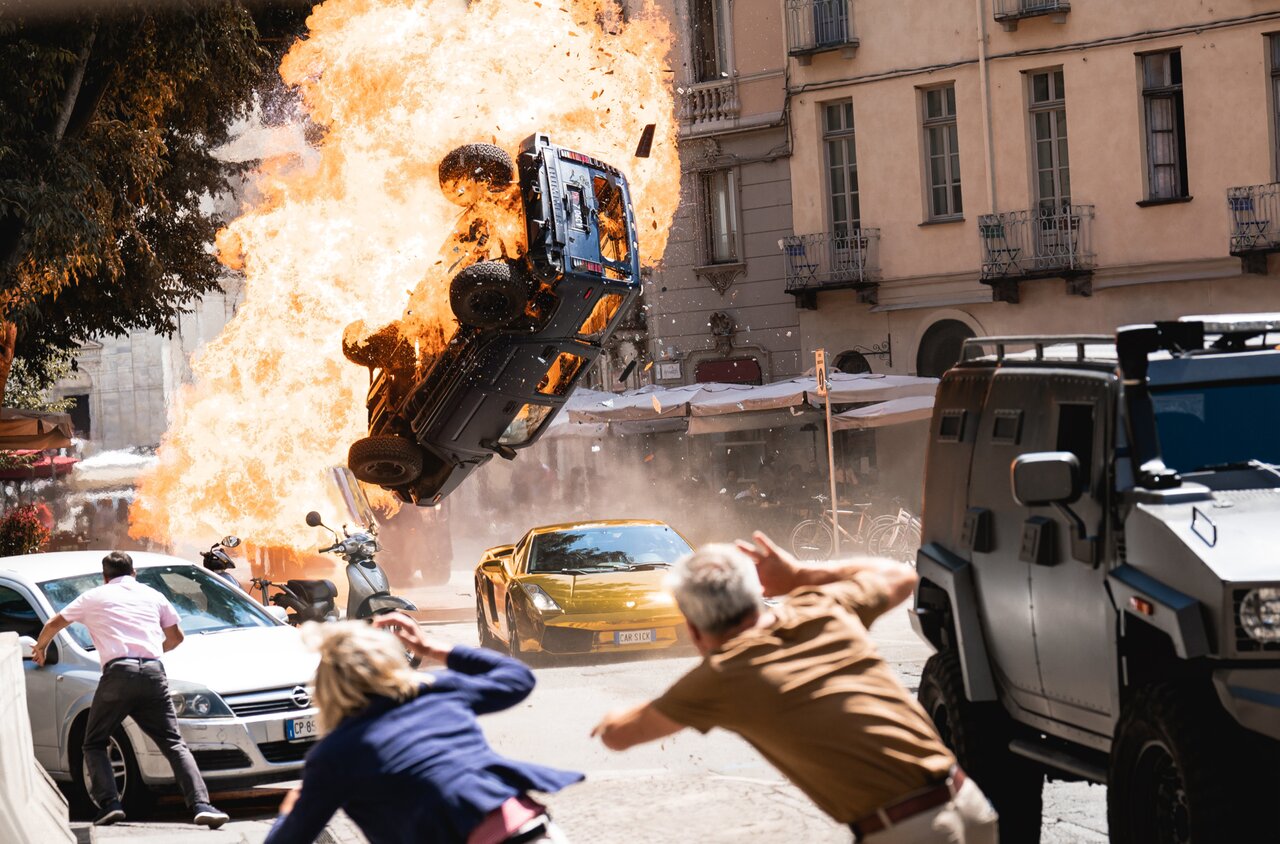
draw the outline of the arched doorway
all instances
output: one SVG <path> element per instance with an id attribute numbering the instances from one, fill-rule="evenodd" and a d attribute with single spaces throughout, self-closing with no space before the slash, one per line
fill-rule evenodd
<path id="1" fill-rule="evenodd" d="M 853 350 L 843 352 L 837 356 L 834 365 L 840 372 L 848 374 L 858 374 L 871 373 L 872 369 L 866 358 L 862 353 Z"/>
<path id="2" fill-rule="evenodd" d="M 964 341 L 976 336 L 971 328 L 960 320 L 945 319 L 937 321 L 927 329 L 920 341 L 917 356 L 917 375 L 924 377 L 939 377 L 960 360 Z"/>

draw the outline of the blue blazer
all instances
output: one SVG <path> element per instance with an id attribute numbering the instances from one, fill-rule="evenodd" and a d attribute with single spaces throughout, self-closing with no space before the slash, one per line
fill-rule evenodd
<path id="1" fill-rule="evenodd" d="M 485 816 L 508 799 L 528 791 L 553 792 L 583 779 L 583 774 L 510 760 L 496 754 L 489 746 L 478 725 L 476 715 L 507 709 L 526 698 L 535 684 L 534 674 L 522 663 L 489 650 L 457 646 L 449 653 L 445 670 L 433 673 L 434 681 L 422 684 L 417 697 L 402 703 L 376 698 L 364 712 L 346 719 L 307 753 L 301 795 L 290 814 L 278 818 L 265 844 L 308 844 L 314 841 L 337 809 L 342 807 L 373 844 L 462 843 Z"/>

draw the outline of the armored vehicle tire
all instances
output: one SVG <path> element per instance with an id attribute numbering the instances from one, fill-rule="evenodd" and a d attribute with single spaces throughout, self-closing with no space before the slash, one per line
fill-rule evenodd
<path id="1" fill-rule="evenodd" d="M 496 328 L 511 322 L 523 313 L 529 300 L 530 289 L 527 280 L 506 262 L 486 261 L 466 267 L 453 278 L 450 287 L 450 301 L 453 312 L 461 323 L 485 329 Z"/>
<path id="2" fill-rule="evenodd" d="M 401 368 L 413 366 L 415 362 L 412 346 L 406 342 L 398 321 L 389 323 L 375 331 L 369 332 L 363 321 L 359 320 L 348 325 L 343 334 L 343 354 L 350 362 L 367 367 Z"/>
<path id="3" fill-rule="evenodd" d="M 1009 751 L 1008 718 L 998 703 L 973 703 L 965 697 L 963 677 L 958 655 L 951 649 L 934 654 L 925 664 L 919 688 L 919 700 L 933 721 L 945 743 L 954 753 L 961 768 L 976 781 L 998 813 L 1001 844 L 1036 844 L 1041 840 L 1043 771 L 1034 763 Z"/>
<path id="4" fill-rule="evenodd" d="M 514 165 L 509 155 L 499 147 L 490 144 L 472 143 L 456 148 L 446 155 L 439 165 L 439 179 L 442 190 L 450 200 L 462 205 L 469 205 L 474 202 L 480 190 L 499 190 L 512 184 Z"/>
<path id="5" fill-rule="evenodd" d="M 1274 769 L 1275 742 L 1245 731 L 1225 713 L 1207 681 L 1196 685 L 1164 683 L 1138 688 L 1123 707 L 1112 744 L 1107 801 L 1110 840 L 1119 844 L 1189 844 L 1267 840 L 1274 832 L 1274 803 L 1277 778 Z"/>
<path id="6" fill-rule="evenodd" d="M 414 442 L 400 436 L 373 436 L 358 440 L 351 445 L 348 456 L 348 466 L 359 481 L 386 487 L 400 486 L 411 483 L 421 475 L 424 462 L 422 449 Z"/>

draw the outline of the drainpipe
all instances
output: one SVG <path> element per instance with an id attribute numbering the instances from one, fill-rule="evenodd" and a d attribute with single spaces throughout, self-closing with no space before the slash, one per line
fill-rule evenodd
<path id="1" fill-rule="evenodd" d="M 980 86 L 983 121 L 983 131 L 987 178 L 987 213 L 994 214 L 998 211 L 992 113 L 988 61 L 988 38 L 987 31 L 986 0 L 975 0 L 977 19 Z"/>

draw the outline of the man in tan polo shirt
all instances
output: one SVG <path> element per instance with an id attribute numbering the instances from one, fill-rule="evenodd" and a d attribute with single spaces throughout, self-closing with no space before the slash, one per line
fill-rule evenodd
<path id="1" fill-rule="evenodd" d="M 668 582 L 704 660 L 658 699 L 631 709 L 609 713 L 593 731 L 610 749 L 621 750 L 670 735 L 689 725 L 704 733 L 717 726 L 740 734 L 836 821 L 849 825 L 858 841 L 876 844 L 947 842 L 951 844 L 996 844 L 997 816 L 976 784 L 962 773 L 925 713 L 879 656 L 866 630 L 877 617 L 907 599 L 916 584 L 915 571 L 899 563 L 875 558 L 804 566 L 757 531 L 753 543 L 707 545 L 677 563 Z M 787 596 L 776 606 L 765 606 L 762 596 Z"/>

